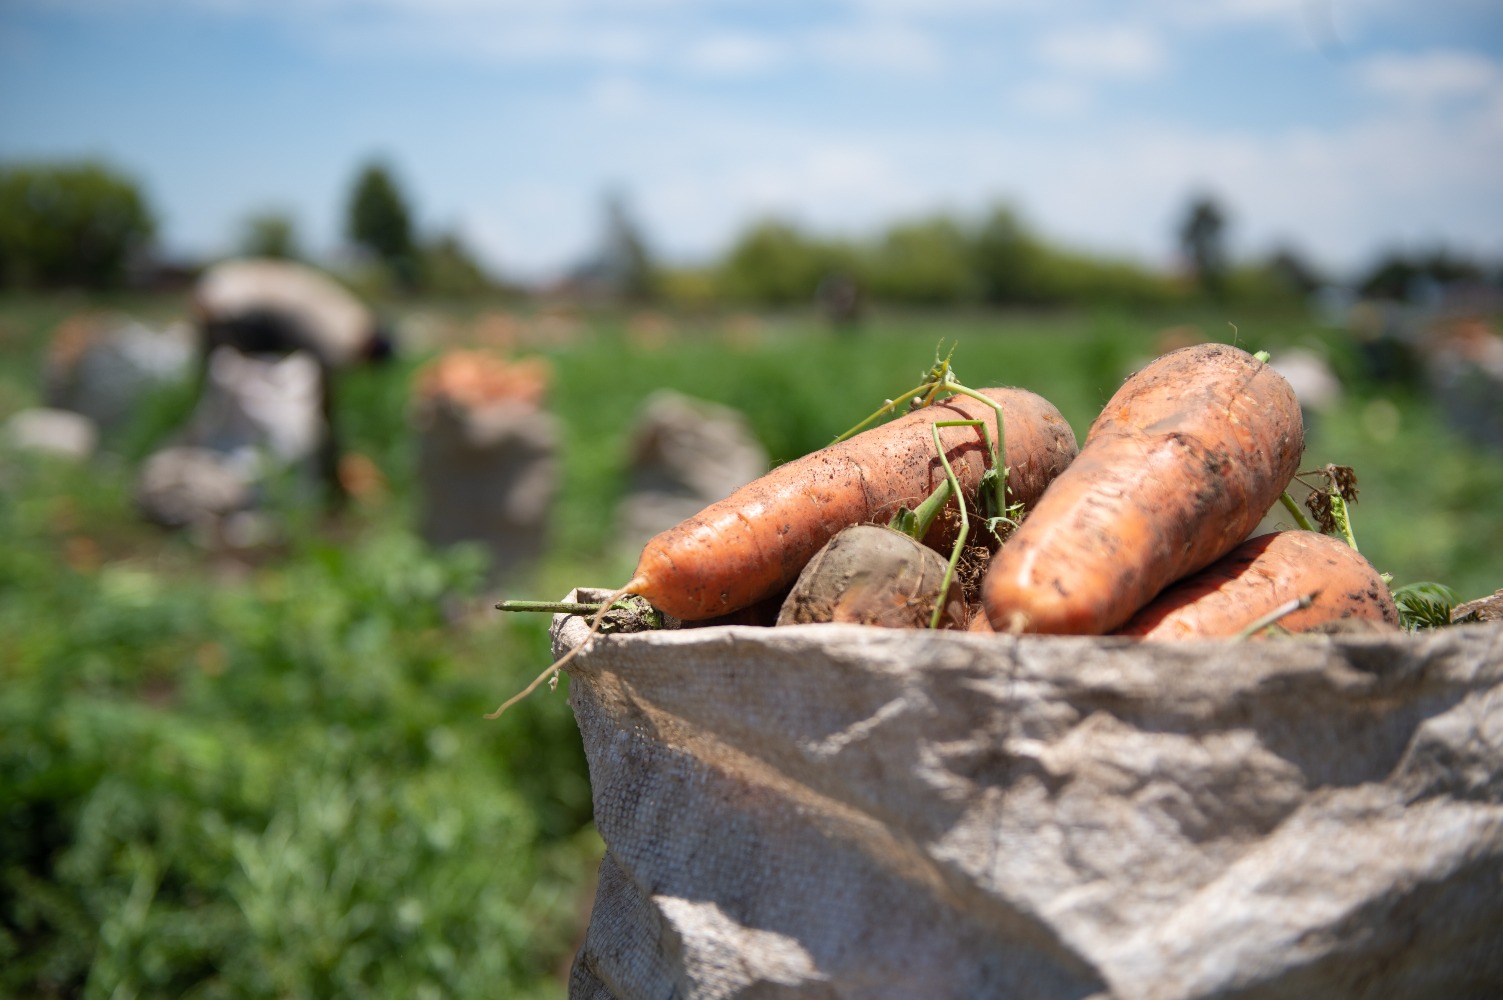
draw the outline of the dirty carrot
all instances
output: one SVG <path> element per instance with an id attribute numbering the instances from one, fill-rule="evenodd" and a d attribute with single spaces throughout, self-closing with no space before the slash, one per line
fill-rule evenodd
<path id="1" fill-rule="evenodd" d="M 1302 601 L 1301 605 L 1278 617 L 1276 626 L 1288 632 L 1302 632 L 1341 620 L 1362 619 L 1397 629 L 1400 617 L 1381 575 L 1366 559 L 1340 539 L 1310 531 L 1292 530 L 1261 535 L 1248 540 L 1203 570 L 1172 585 L 1130 619 L 1116 634 L 1163 640 L 1229 637 L 1241 634 L 1251 625 L 1289 602 Z"/>
<path id="2" fill-rule="evenodd" d="M 781 466 L 647 542 L 631 579 L 607 599 L 590 624 L 593 637 L 610 605 L 626 594 L 640 595 L 662 612 L 689 623 L 725 616 L 773 597 L 790 587 L 809 560 L 842 529 L 857 523 L 887 523 L 900 509 L 918 505 L 948 478 L 938 453 L 945 454 L 963 493 L 974 494 L 991 464 L 987 433 L 1005 444 L 1004 508 L 1014 502 L 1030 506 L 1076 454 L 1075 434 L 1055 406 L 1031 391 L 1007 387 L 967 391 L 861 432 Z M 560 671 L 589 641 L 570 650 L 523 690 L 486 717 L 496 717 Z M 945 428 L 937 450 L 931 425 L 951 421 L 965 424 Z"/>
<path id="3" fill-rule="evenodd" d="M 1091 428 L 1076 460 L 1058 477 L 989 566 L 982 590 L 987 617 L 996 631 L 1101 635 L 1121 625 L 1168 584 L 1211 563 L 1243 541 L 1293 478 L 1303 451 L 1303 431 L 1298 403 L 1286 380 L 1260 359 L 1229 345 L 1205 344 L 1170 352 L 1129 378 L 1107 404 Z"/>
<path id="4" fill-rule="evenodd" d="M 843 528 L 858 523 L 886 523 L 901 506 L 914 505 L 932 494 L 946 476 L 931 434 L 931 424 L 950 421 L 984 421 L 996 435 L 996 411 L 987 402 L 956 395 L 787 463 L 648 542 L 626 591 L 643 596 L 669 615 L 692 621 L 720 615 L 746 606 L 788 585 L 821 547 Z M 1008 498 L 1031 505 L 1075 455 L 1074 433 L 1055 407 L 1035 394 L 1015 387 L 980 390 L 1001 407 L 1005 428 Z M 941 432 L 943 448 L 965 493 L 974 494 L 988 465 L 984 436 L 977 426 L 954 426 Z"/>

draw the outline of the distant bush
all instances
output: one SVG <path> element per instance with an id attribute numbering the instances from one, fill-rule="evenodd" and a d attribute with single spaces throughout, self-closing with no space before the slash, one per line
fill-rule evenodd
<path id="1" fill-rule="evenodd" d="M 289 214 L 275 210 L 266 210 L 251 215 L 244 221 L 239 242 L 241 252 L 246 256 L 296 260 L 302 256 L 299 246 L 295 221 Z"/>
<path id="2" fill-rule="evenodd" d="M 998 208 L 976 225 L 943 215 L 899 222 L 870 240 L 855 245 L 816 239 L 788 223 L 769 219 L 754 225 L 736 242 L 717 270 L 720 294 L 733 301 L 766 306 L 810 305 L 822 278 L 834 272 L 852 276 L 872 299 L 894 304 L 933 307 L 983 303 L 1000 306 L 1091 304 L 1149 305 L 1172 301 L 1184 296 L 1173 280 L 1137 263 L 1060 249 L 1039 238 L 1008 208 Z"/>
<path id="3" fill-rule="evenodd" d="M 146 249 L 155 232 L 155 220 L 136 182 L 96 163 L 0 167 L 0 284 L 11 286 L 108 288 L 124 283 L 132 258 Z"/>
<path id="4" fill-rule="evenodd" d="M 1165 304 L 1183 298 L 1183 292 L 1171 278 L 1133 262 L 1050 248 L 1046 248 L 1039 253 L 1034 269 L 1037 300 L 1047 304 L 1064 304 L 1142 306 Z"/>
<path id="5" fill-rule="evenodd" d="M 768 306 L 804 305 L 811 303 L 820 281 L 829 271 L 850 268 L 855 254 L 841 243 L 813 239 L 789 222 L 768 218 L 753 225 L 733 246 L 719 268 L 719 284 L 722 294 L 731 301 Z"/>
<path id="6" fill-rule="evenodd" d="M 866 256 L 867 282 L 872 295 L 878 299 L 917 305 L 941 305 L 963 303 L 975 298 L 979 290 L 978 276 L 967 234 L 955 220 L 942 215 L 890 227 Z"/>
<path id="7" fill-rule="evenodd" d="M 411 212 L 391 170 L 381 162 L 373 161 L 363 167 L 354 182 L 346 212 L 346 235 L 358 246 L 384 265 L 403 289 L 412 291 L 417 285 L 419 264 Z"/>
<path id="8" fill-rule="evenodd" d="M 457 234 L 443 233 L 421 248 L 420 282 L 423 289 L 430 294 L 442 296 L 466 296 L 482 294 L 495 289 L 496 284 Z"/>
<path id="9" fill-rule="evenodd" d="M 1406 301 L 1420 295 L 1427 286 L 1455 283 L 1480 283 L 1487 280 L 1487 269 L 1482 263 L 1441 246 L 1427 252 L 1410 254 L 1393 250 L 1384 254 L 1359 281 L 1359 290 L 1367 297 Z"/>

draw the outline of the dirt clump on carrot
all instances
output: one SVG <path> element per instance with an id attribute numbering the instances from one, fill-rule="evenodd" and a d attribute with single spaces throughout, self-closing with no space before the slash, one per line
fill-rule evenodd
<path id="1" fill-rule="evenodd" d="M 847 527 L 830 540 L 804 567 L 778 615 L 776 625 L 843 622 L 894 628 L 928 628 L 935 605 L 942 605 L 940 628 L 960 629 L 966 625 L 965 605 L 957 582 L 946 585 L 947 561 L 937 552 L 901 532 L 879 525 L 865 524 Z"/>
<path id="2" fill-rule="evenodd" d="M 1115 633 L 1155 640 L 1189 640 L 1239 636 L 1259 620 L 1286 607 L 1291 609 L 1279 615 L 1270 628 L 1294 633 L 1311 631 L 1336 623 L 1362 619 L 1396 631 L 1400 618 L 1387 586 L 1377 570 L 1345 541 L 1315 532 L 1292 530 L 1263 534 L 1248 540 L 1209 566 L 1167 588 Z"/>
<path id="3" fill-rule="evenodd" d="M 932 494 L 946 477 L 932 438 L 934 422 L 982 419 L 996 435 L 996 410 L 975 398 L 957 395 L 785 464 L 648 542 L 627 590 L 643 596 L 664 612 L 690 622 L 737 611 L 789 585 L 819 549 L 845 527 L 863 523 L 886 523 L 901 506 L 913 507 Z M 1073 431 L 1054 406 L 1036 394 L 1015 387 L 979 390 L 1002 407 L 1009 498 L 1032 506 L 1052 479 L 1068 466 L 1077 451 Z M 989 464 L 983 436 L 977 427 L 942 428 L 941 441 L 965 495 L 973 496 Z"/>
<path id="4" fill-rule="evenodd" d="M 1055 480 L 989 567 L 982 592 L 988 620 L 997 632 L 1103 634 L 1120 626 L 1168 584 L 1213 562 L 1243 541 L 1281 494 L 1298 469 L 1304 445 L 1299 405 L 1287 381 L 1260 359 L 1229 345 L 1207 344 L 1171 351 L 1129 378 L 1108 403 L 1091 428 L 1076 460 Z"/>

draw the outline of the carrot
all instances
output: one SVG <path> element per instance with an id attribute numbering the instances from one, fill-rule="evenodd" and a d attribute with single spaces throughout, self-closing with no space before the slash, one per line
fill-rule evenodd
<path id="1" fill-rule="evenodd" d="M 1295 606 L 1277 619 L 1277 626 L 1291 632 L 1302 632 L 1341 620 L 1362 619 L 1398 628 L 1398 612 L 1381 576 L 1364 557 L 1340 539 L 1310 531 L 1292 530 L 1260 535 L 1245 542 L 1203 570 L 1170 586 L 1114 633 L 1164 641 L 1239 636 L 1248 626 L 1284 606 Z"/>
<path id="2" fill-rule="evenodd" d="M 996 411 L 986 403 L 967 396 L 955 396 L 789 462 L 649 541 L 625 590 L 645 597 L 657 608 L 679 619 L 693 621 L 725 614 L 754 603 L 790 584 L 819 549 L 842 529 L 853 524 L 888 521 L 901 506 L 914 506 L 931 494 L 946 476 L 935 449 L 931 425 L 939 421 L 982 420 L 996 434 Z M 1076 453 L 1074 433 L 1055 407 L 1038 395 L 1015 387 L 979 390 L 1003 408 L 1009 500 L 1032 505 Z M 941 440 L 965 495 L 974 494 L 988 465 L 982 434 L 976 427 L 954 427 L 941 430 Z"/>
<path id="3" fill-rule="evenodd" d="M 988 439 L 1005 441 L 1005 495 L 999 496 L 999 506 L 1031 505 L 1077 452 L 1073 431 L 1053 405 L 1030 391 L 1014 388 L 967 390 L 951 379 L 947 360 L 937 365 L 923 389 L 958 393 L 940 403 L 924 406 L 888 423 L 844 438 L 825 448 L 777 468 L 647 542 L 631 580 L 602 603 L 591 622 L 592 637 L 617 598 L 630 593 L 647 599 L 654 608 L 688 625 L 729 616 L 786 592 L 812 557 L 841 530 L 854 524 L 889 521 L 902 509 L 915 507 L 931 496 L 942 481 L 963 495 L 975 495 L 993 455 Z M 495 719 L 546 681 L 555 685 L 561 668 L 588 645 L 588 640 L 565 653 L 532 682 L 485 717 Z"/>
<path id="4" fill-rule="evenodd" d="M 1294 476 L 1303 450 L 1303 430 L 1296 396 L 1282 376 L 1252 355 L 1228 345 L 1206 344 L 1167 353 L 1128 379 L 1097 417 L 1075 461 L 1055 481 L 990 565 L 982 589 L 987 617 L 996 631 L 1062 634 L 1103 634 L 1121 625 L 1168 584 L 1211 563 L 1244 540 Z"/>

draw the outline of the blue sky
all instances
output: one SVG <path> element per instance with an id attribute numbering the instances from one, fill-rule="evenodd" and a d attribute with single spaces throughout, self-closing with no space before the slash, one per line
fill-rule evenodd
<path id="1" fill-rule="evenodd" d="M 349 184 L 361 163 L 380 155 L 394 167 L 424 230 L 455 229 L 497 270 L 540 277 L 580 260 L 598 239 L 605 191 L 622 190 L 658 254 L 687 262 L 718 253 L 749 220 L 774 213 L 826 234 L 863 235 L 895 220 L 937 211 L 974 216 L 1000 201 L 1015 205 L 1041 232 L 1067 245 L 1169 263 L 1176 220 L 1192 191 L 1211 191 L 1229 208 L 1235 251 L 1249 255 L 1290 243 L 1330 270 L 1360 269 L 1381 249 L 1437 245 L 1503 258 L 1503 4 L 1493 0 L 914 0 L 533 0 L 0 0 L 0 160 L 101 157 L 141 179 L 161 217 L 163 244 L 184 255 L 226 252 L 248 214 L 270 208 L 292 213 L 309 248 L 326 253 L 338 244 Z"/>

